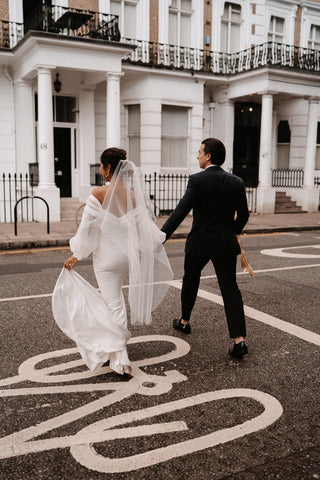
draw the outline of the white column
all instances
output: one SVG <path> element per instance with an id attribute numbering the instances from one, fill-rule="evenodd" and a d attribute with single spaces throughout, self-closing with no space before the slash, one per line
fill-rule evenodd
<path id="1" fill-rule="evenodd" d="M 15 83 L 15 120 L 16 118 L 15 126 L 16 136 L 15 134 L 16 142 L 16 173 L 21 174 L 28 173 L 29 169 L 28 164 L 36 162 L 35 130 L 33 111 L 33 104 L 34 102 L 32 85 L 22 80 L 17 80 Z"/>
<path id="2" fill-rule="evenodd" d="M 225 100 L 221 103 L 223 110 L 223 118 L 221 119 L 223 123 L 223 127 L 222 132 L 223 132 L 223 136 L 222 140 L 225 146 L 226 150 L 226 158 L 224 163 L 223 168 L 228 171 L 233 168 L 233 154 L 234 132 L 234 126 L 235 118 L 234 103 L 229 100 Z"/>
<path id="3" fill-rule="evenodd" d="M 156 99 L 141 99 L 140 104 L 140 122 L 141 126 L 140 135 L 141 157 L 141 170 L 145 173 L 152 173 L 161 169 L 161 104 L 160 100 L 155 98 Z"/>
<path id="4" fill-rule="evenodd" d="M 39 187 L 55 187 L 54 178 L 54 153 L 53 130 L 52 93 L 52 80 L 50 68 L 40 67 L 38 70 L 38 143 L 39 179 Z"/>
<path id="5" fill-rule="evenodd" d="M 314 175 L 316 152 L 317 128 L 319 107 L 318 98 L 309 98 L 308 121 L 307 127 L 306 150 L 305 154 L 304 177 L 304 188 L 314 188 Z"/>
<path id="6" fill-rule="evenodd" d="M 52 84 L 51 69 L 54 67 L 42 66 L 38 68 L 38 129 L 37 142 L 39 169 L 39 185 L 35 190 L 35 194 L 44 199 L 49 205 L 50 222 L 55 221 L 60 221 L 60 190 L 56 186 L 54 180 L 54 151 L 53 128 L 52 88 Z M 46 221 L 46 209 L 44 204 L 39 199 L 35 203 L 35 217 L 39 222 Z"/>
<path id="7" fill-rule="evenodd" d="M 257 191 L 257 213 L 274 213 L 275 203 L 275 191 L 272 185 L 272 171 L 273 161 L 272 156 L 273 148 L 272 150 L 273 116 L 273 95 L 270 93 L 262 93 L 262 100 L 261 122 L 260 137 L 259 173 L 259 183 Z"/>
<path id="8" fill-rule="evenodd" d="M 79 97 L 79 164 L 78 168 L 79 172 L 78 178 L 79 184 L 79 196 L 81 201 L 86 201 L 89 194 L 92 188 L 90 185 L 90 164 L 98 163 L 99 159 L 96 157 L 95 144 L 95 118 L 94 91 L 95 87 L 83 87 Z"/>
<path id="9" fill-rule="evenodd" d="M 112 147 L 120 147 L 120 74 L 109 73 L 106 75 L 107 81 L 107 92 L 106 97 L 107 101 L 106 116 L 106 144 L 107 148 Z"/>
<path id="10" fill-rule="evenodd" d="M 272 179 L 272 175 L 271 171 L 272 167 L 272 133 L 273 111 L 273 95 L 269 93 L 262 94 L 261 130 L 260 133 L 260 146 L 259 169 L 259 187 L 271 187 Z"/>

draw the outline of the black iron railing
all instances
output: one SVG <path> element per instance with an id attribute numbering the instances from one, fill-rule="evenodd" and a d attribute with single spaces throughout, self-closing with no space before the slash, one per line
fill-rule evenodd
<path id="1" fill-rule="evenodd" d="M 156 216 L 169 215 L 175 208 L 185 192 L 189 176 L 188 174 L 167 174 L 155 172 L 151 174 L 145 174 L 143 177 L 145 184 L 145 190 L 153 205 L 154 213 Z M 90 184 L 93 186 L 101 186 L 105 184 L 105 180 L 100 173 L 100 164 L 90 164 Z M 249 208 L 254 212 L 256 211 L 256 188 L 252 186 L 247 186 L 246 191 Z"/>
<path id="2" fill-rule="evenodd" d="M 272 186 L 275 187 L 300 188 L 303 186 L 304 178 L 304 169 L 272 169 Z"/>
<path id="3" fill-rule="evenodd" d="M 0 48 L 13 48 L 29 30 L 45 31 L 60 34 L 85 37 L 124 42 L 136 46 L 135 50 L 122 60 L 129 63 L 160 68 L 186 70 L 192 72 L 203 72 L 214 74 L 232 75 L 268 66 L 304 71 L 320 72 L 320 51 L 296 46 L 273 42 L 268 42 L 258 45 L 254 45 L 244 50 L 234 53 L 227 53 L 152 42 L 125 38 L 120 38 L 120 35 L 117 16 L 86 10 L 56 6 L 50 6 L 39 12 L 38 8 L 28 15 L 28 21 L 22 24 L 0 20 Z"/>
<path id="4" fill-rule="evenodd" d="M 232 54 L 172 45 L 162 44 L 145 41 L 129 39 L 121 39 L 121 41 L 137 46 L 137 48 L 123 60 L 128 63 L 138 64 L 161 68 L 188 70 L 192 72 L 205 72 L 215 74 L 231 75 L 263 67 L 269 66 L 315 72 L 320 72 L 320 51 L 295 46 L 272 42 L 256 45 L 244 50 Z"/>
<path id="5" fill-rule="evenodd" d="M 3 173 L 0 185 L 0 222 L 9 223 L 14 221 L 14 207 L 21 198 L 26 196 L 31 197 L 27 201 L 19 203 L 17 211 L 17 217 L 19 221 L 34 221 L 34 204 L 33 199 L 34 195 L 33 188 L 34 181 L 33 176 L 19 174 L 7 174 Z"/>
<path id="6" fill-rule="evenodd" d="M 0 48 L 13 48 L 24 36 L 24 29 L 22 23 L 17 23 L 1 20 L 0 21 Z"/>
<path id="7" fill-rule="evenodd" d="M 11 22 L 0 20 L 0 48 L 13 48 L 24 36 L 30 30 L 49 32 L 63 35 L 76 36 L 101 39 L 111 41 L 120 41 L 120 34 L 118 22 L 118 16 L 73 8 L 69 8 L 57 6 L 46 7 L 40 11 L 37 7 L 33 12 L 29 12 L 27 19 L 24 24 Z"/>

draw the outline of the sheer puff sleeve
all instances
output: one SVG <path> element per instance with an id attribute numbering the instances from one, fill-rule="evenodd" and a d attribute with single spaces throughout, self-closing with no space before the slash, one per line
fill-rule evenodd
<path id="1" fill-rule="evenodd" d="M 86 258 L 94 251 L 98 243 L 99 230 L 97 224 L 98 218 L 101 211 L 101 205 L 98 199 L 92 195 L 90 195 L 86 203 L 83 213 L 80 225 L 76 234 L 70 241 L 70 248 L 73 256 L 79 260 Z"/>

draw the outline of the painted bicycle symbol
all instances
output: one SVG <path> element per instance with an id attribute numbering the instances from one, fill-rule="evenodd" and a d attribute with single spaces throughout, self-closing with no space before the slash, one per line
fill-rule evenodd
<path id="1" fill-rule="evenodd" d="M 277 420 L 283 413 L 282 407 L 278 400 L 266 393 L 251 389 L 231 389 L 208 392 L 117 415 L 94 422 L 72 435 L 43 438 L 46 433 L 73 422 L 136 394 L 150 396 L 161 395 L 170 391 L 175 383 L 186 381 L 187 377 L 176 370 L 168 370 L 159 375 L 152 375 L 143 371 L 141 367 L 167 362 L 186 355 L 191 347 L 183 340 L 175 337 L 162 335 L 151 335 L 132 338 L 128 343 L 135 344 L 149 342 L 168 342 L 175 347 L 168 353 L 156 357 L 139 360 L 132 363 L 133 377 L 127 382 L 118 382 L 65 384 L 69 382 L 80 381 L 110 372 L 106 366 L 97 373 L 87 371 L 69 371 L 83 365 L 82 359 L 70 360 L 64 363 L 57 363 L 49 367 L 35 368 L 39 363 L 49 359 L 56 361 L 64 357 L 76 354 L 78 349 L 72 348 L 50 352 L 30 358 L 20 365 L 17 376 L 0 380 L 0 397 L 6 397 L 81 392 L 106 391 L 105 395 L 82 406 L 6 436 L 0 439 L 0 459 L 32 453 L 64 448 L 69 448 L 72 455 L 82 466 L 99 472 L 108 473 L 127 472 L 158 464 L 168 460 L 200 451 L 239 438 L 267 427 Z M 158 422 L 136 425 L 136 423 L 150 420 L 164 414 L 231 398 L 253 399 L 265 408 L 261 414 L 240 424 L 159 448 L 120 458 L 109 458 L 96 451 L 93 445 L 116 440 L 143 437 L 191 430 L 185 421 Z M 5 388 L 26 380 L 45 385 L 26 388 Z M 58 373 L 67 371 L 71 373 Z"/>

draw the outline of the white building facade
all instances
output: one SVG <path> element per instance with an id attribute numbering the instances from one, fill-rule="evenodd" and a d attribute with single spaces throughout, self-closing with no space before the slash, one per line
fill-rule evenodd
<path id="1" fill-rule="evenodd" d="M 9 0 L 0 4 L 0 173 L 26 175 L 36 164 L 39 179 L 33 193 L 48 201 L 51 221 L 60 221 L 60 197 L 73 197 L 85 201 L 92 187 L 93 164 L 98 163 L 101 152 L 109 146 L 122 146 L 143 173 L 192 173 L 198 170 L 197 153 L 202 139 L 211 136 L 220 138 L 225 144 L 227 152 L 225 168 L 243 177 L 247 185 L 257 187 L 256 211 L 261 214 L 274 212 L 276 191 L 286 191 L 306 212 L 318 211 L 319 191 L 315 186 L 315 178 L 320 176 L 320 87 L 320 1 L 284 0 L 227 1 L 218 0 L 92 0 L 88 2 L 61 0 Z M 273 172 L 285 171 L 288 179 L 295 171 L 302 171 L 303 177 L 297 189 L 289 181 L 283 186 L 275 185 Z M 39 207 L 36 218 L 42 221 L 46 211 Z"/>

